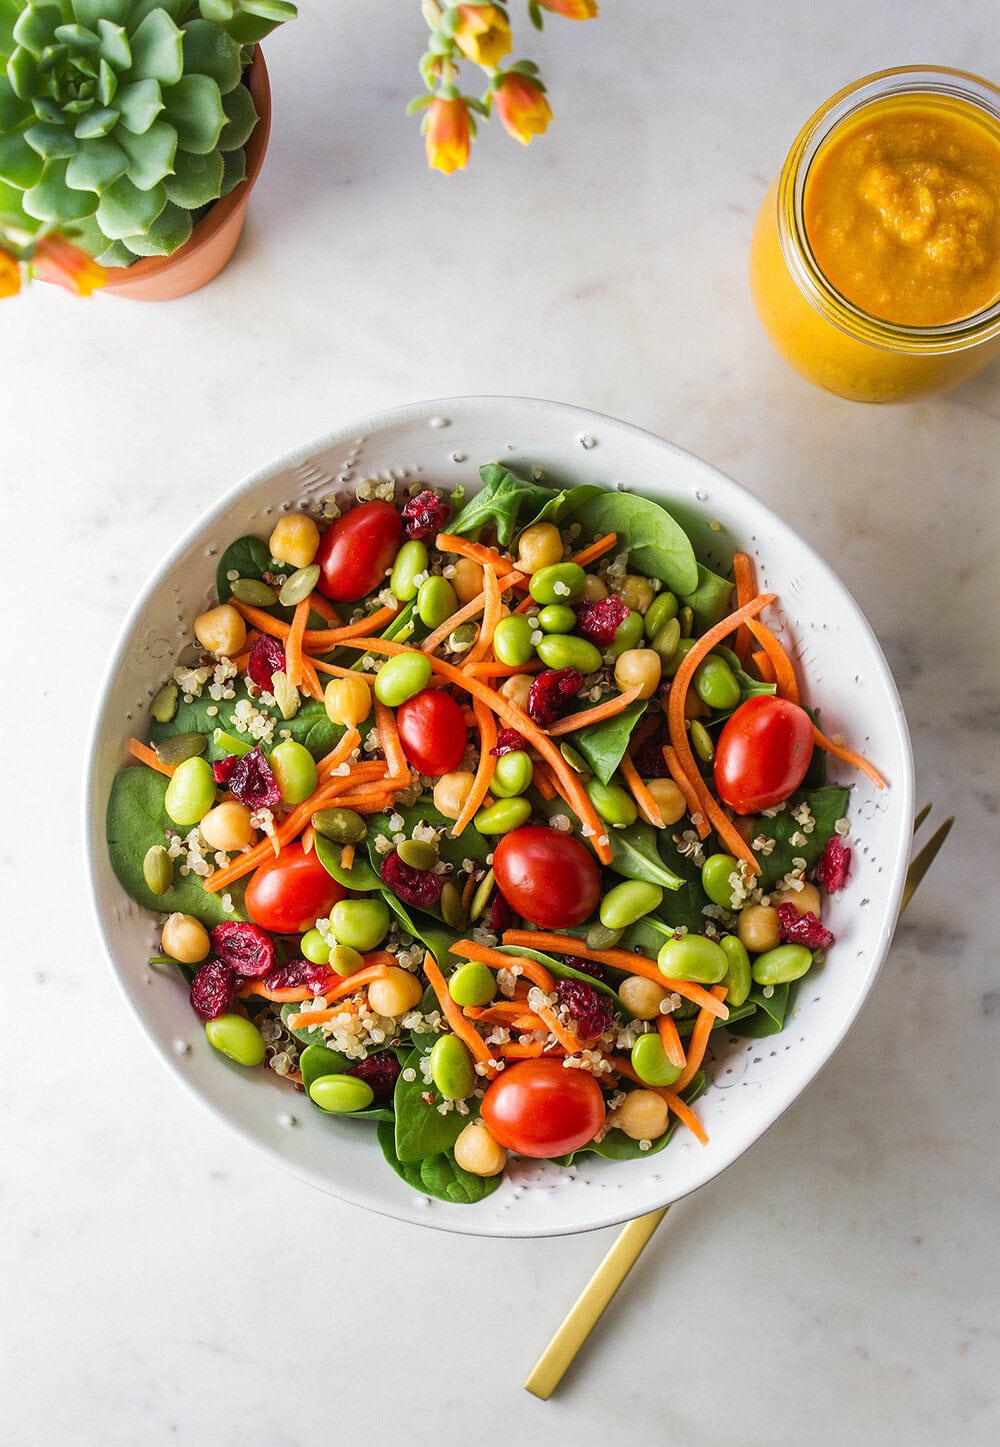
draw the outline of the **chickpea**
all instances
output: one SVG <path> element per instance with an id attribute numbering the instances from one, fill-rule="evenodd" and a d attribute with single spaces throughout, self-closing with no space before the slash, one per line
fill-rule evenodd
<path id="1" fill-rule="evenodd" d="M 460 604 L 469 603 L 483 592 L 483 568 L 471 558 L 459 557 L 454 565 L 454 573 L 450 580 Z"/>
<path id="2" fill-rule="evenodd" d="M 251 824 L 251 809 L 236 800 L 226 800 L 213 808 L 202 818 L 198 826 L 205 841 L 211 849 L 227 852 L 239 851 L 251 845 L 256 837 L 256 831 Z"/>
<path id="3" fill-rule="evenodd" d="M 523 674 L 516 674 L 506 679 L 499 689 L 500 694 L 514 704 L 524 712 L 527 712 L 528 695 L 533 679 L 531 675 Z"/>
<path id="4" fill-rule="evenodd" d="M 496 1142 L 482 1122 L 476 1121 L 466 1125 L 455 1141 L 454 1151 L 456 1163 L 471 1174 L 484 1177 L 497 1175 L 504 1169 L 507 1161 L 507 1151 Z"/>
<path id="5" fill-rule="evenodd" d="M 317 524 L 308 515 L 292 513 L 280 519 L 271 534 L 268 545 L 273 558 L 296 569 L 309 566 L 313 561 L 319 546 L 320 536 Z"/>
<path id="6" fill-rule="evenodd" d="M 779 920 L 776 908 L 754 904 L 745 906 L 739 913 L 737 928 L 738 937 L 749 952 L 762 953 L 777 947 L 780 942 Z"/>
<path id="7" fill-rule="evenodd" d="M 359 675 L 351 678 L 334 678 L 327 683 L 324 694 L 324 702 L 327 714 L 332 722 L 353 728 L 367 718 L 372 709 L 372 697 L 369 683 Z"/>
<path id="8" fill-rule="evenodd" d="M 563 542 L 558 529 L 553 523 L 541 522 L 530 525 L 522 532 L 518 541 L 518 550 L 517 563 L 520 570 L 531 574 L 544 567 L 563 561 Z"/>
<path id="9" fill-rule="evenodd" d="M 420 982 L 414 974 L 400 968 L 390 967 L 384 977 L 374 980 L 368 987 L 368 1004 L 373 1013 L 392 1018 L 397 1018 L 416 1006 L 422 998 L 423 990 Z"/>
<path id="10" fill-rule="evenodd" d="M 770 897 L 772 904 L 775 908 L 783 904 L 793 904 L 800 915 L 811 913 L 817 917 L 821 918 L 822 898 L 821 893 L 815 884 L 805 883 L 799 891 L 791 888 L 773 893 Z"/>
<path id="11" fill-rule="evenodd" d="M 433 793 L 433 800 L 436 809 L 447 818 L 454 820 L 458 818 L 474 783 L 474 776 L 470 771 L 458 770 L 441 776 L 435 785 Z"/>
<path id="12" fill-rule="evenodd" d="M 664 1134 L 669 1124 L 669 1111 L 666 1102 L 652 1090 L 636 1089 L 628 1093 L 625 1100 L 613 1115 L 613 1124 L 634 1140 L 653 1140 Z"/>
<path id="13" fill-rule="evenodd" d="M 646 786 L 658 808 L 665 825 L 670 826 L 679 822 L 684 816 L 687 810 L 687 805 L 682 792 L 671 778 L 646 780 Z"/>
<path id="14" fill-rule="evenodd" d="M 579 601 L 589 603 L 601 601 L 608 596 L 608 588 L 600 577 L 595 574 L 585 574 L 584 586 Z"/>
<path id="15" fill-rule="evenodd" d="M 651 698 L 660 683 L 662 672 L 662 665 L 658 654 L 651 649 L 646 648 L 626 649 L 615 662 L 615 680 L 622 692 L 634 687 L 640 688 L 639 698 L 646 699 Z"/>
<path id="16" fill-rule="evenodd" d="M 222 604 L 196 617 L 194 621 L 194 636 L 205 650 L 219 656 L 232 657 L 240 653 L 245 646 L 247 634 L 245 622 L 237 610 L 231 604 Z"/>
<path id="17" fill-rule="evenodd" d="M 619 595 L 622 601 L 630 610 L 644 615 L 650 607 L 654 597 L 654 591 L 648 579 L 639 575 L 627 575 L 619 591 Z"/>
<path id="18" fill-rule="evenodd" d="M 629 976 L 619 986 L 619 995 L 623 1003 L 632 1015 L 639 1019 L 648 1020 L 655 1019 L 659 1016 L 661 1003 L 668 997 L 668 990 L 653 981 L 641 976 Z"/>
<path id="19" fill-rule="evenodd" d="M 210 951 L 210 938 L 204 926 L 193 916 L 175 912 L 164 921 L 161 937 L 161 946 L 163 953 L 183 964 L 198 964 L 206 958 Z"/>

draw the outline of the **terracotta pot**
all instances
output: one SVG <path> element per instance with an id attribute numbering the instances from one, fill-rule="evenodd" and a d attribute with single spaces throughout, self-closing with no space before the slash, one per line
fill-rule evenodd
<path id="1" fill-rule="evenodd" d="M 268 142 L 271 114 L 270 86 L 263 54 L 258 45 L 247 76 L 247 83 L 259 117 L 246 146 L 246 177 L 233 191 L 215 203 L 194 229 L 188 241 L 169 256 L 142 258 L 126 268 L 109 268 L 104 291 L 114 296 L 150 301 L 167 300 L 187 295 L 207 284 L 222 270 L 234 251 L 244 224 L 250 194 L 262 166 Z"/>

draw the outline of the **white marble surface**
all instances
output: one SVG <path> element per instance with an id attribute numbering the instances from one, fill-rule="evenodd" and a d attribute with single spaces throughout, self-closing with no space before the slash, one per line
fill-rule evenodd
<path id="1" fill-rule="evenodd" d="M 770 353 L 749 305 L 744 271 L 753 212 L 799 123 L 838 86 L 881 66 L 924 61 L 979 70 L 996 15 L 990 3 L 715 3 L 609 3 L 598 25 L 551 24 L 534 49 L 550 83 L 557 126 L 528 152 L 488 133 L 468 175 L 447 180 L 424 171 L 415 125 L 402 117 L 422 36 L 417 4 L 332 6 L 305 2 L 303 17 L 268 43 L 276 107 L 271 150 L 237 259 L 207 291 L 155 307 L 100 298 L 87 306 L 44 288 L 1 307 L 2 494 L 13 573 L 4 665 L 17 700 L 4 719 L 3 968 L 7 984 L 0 1172 L 0 1441 L 11 1446 L 300 1447 L 309 1442 L 578 1442 L 585 1432 L 650 1444 L 984 1444 L 996 1440 L 998 1352 L 996 1057 L 1000 994 L 995 965 L 998 771 L 996 458 L 1000 449 L 1000 374 L 995 370 L 942 399 L 891 410 L 859 408 L 812 390 Z M 512 1243 L 443 1236 L 361 1213 L 274 1171 L 174 1086 L 125 1012 L 89 920 L 79 856 L 79 793 L 85 726 L 101 665 L 129 600 L 166 547 L 215 494 L 264 461 L 356 414 L 415 397 L 481 392 L 558 397 L 631 419 L 700 454 L 760 494 L 833 562 L 865 610 L 894 664 L 913 732 L 920 795 L 959 819 L 951 842 L 920 891 L 862 1018 L 833 1062 L 771 1133 L 725 1176 L 675 1208 L 557 1396 L 541 1404 L 520 1387 L 536 1355 L 615 1234 Z"/>

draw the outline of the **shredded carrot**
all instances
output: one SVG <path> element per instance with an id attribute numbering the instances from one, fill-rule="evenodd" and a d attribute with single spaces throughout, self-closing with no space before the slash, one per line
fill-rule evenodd
<path id="1" fill-rule="evenodd" d="M 460 836 L 482 804 L 489 791 L 497 761 L 491 752 L 497 742 L 497 731 L 493 716 L 487 705 L 478 699 L 474 699 L 474 710 L 480 737 L 479 761 L 473 783 L 450 832 L 453 837 Z"/>
<path id="2" fill-rule="evenodd" d="M 311 610 L 326 622 L 335 626 L 340 626 L 342 621 L 336 610 L 328 600 L 317 592 L 313 592 L 309 599 Z"/>
<path id="3" fill-rule="evenodd" d="M 269 988 L 260 980 L 244 980 L 236 992 L 238 998 L 258 997 L 277 1003 L 298 1003 L 312 1000 L 323 993 L 308 986 Z"/>
<path id="4" fill-rule="evenodd" d="M 675 750 L 669 745 L 664 745 L 662 752 L 667 767 L 671 777 L 681 791 L 696 831 L 703 840 L 711 831 L 707 820 L 702 812 L 699 800 L 686 774 L 681 770 Z"/>
<path id="5" fill-rule="evenodd" d="M 394 713 L 389 707 L 376 699 L 374 708 L 377 733 L 389 773 L 394 776 L 408 774 L 409 770 L 406 758 L 402 748 Z"/>
<path id="6" fill-rule="evenodd" d="M 521 1004 L 513 1001 L 499 1001 L 488 1007 L 465 1007 L 465 1013 L 471 1020 L 484 1025 L 498 1025 L 525 1031 L 533 1031 L 542 1028 L 541 1017 Z"/>
<path id="7" fill-rule="evenodd" d="M 736 590 L 736 607 L 742 607 L 757 595 L 755 567 L 750 555 L 738 551 L 733 558 L 733 572 Z M 741 662 L 745 663 L 751 649 L 751 637 L 747 624 L 741 624 L 734 640 L 733 649 Z"/>
<path id="8" fill-rule="evenodd" d="M 455 628 L 479 615 L 485 607 L 486 599 L 485 590 L 460 608 L 429 634 L 419 645 L 421 651 L 429 654 L 434 652 L 447 638 Z"/>
<path id="9" fill-rule="evenodd" d="M 296 605 L 288 636 L 285 641 L 285 672 L 290 683 L 297 688 L 301 685 L 303 674 L 302 666 L 303 640 L 310 610 L 309 599 L 304 599 Z"/>
<path id="10" fill-rule="evenodd" d="M 641 689 L 636 686 L 589 709 L 565 716 L 549 727 L 547 731 L 550 737 L 560 736 L 616 716 L 640 696 Z"/>
<path id="11" fill-rule="evenodd" d="M 533 766 L 533 784 L 544 800 L 548 802 L 555 797 L 556 792 L 552 777 L 546 764 L 538 759 Z"/>
<path id="12" fill-rule="evenodd" d="M 620 765 L 621 772 L 635 800 L 641 814 L 653 827 L 662 829 L 666 827 L 658 806 L 646 785 L 641 778 L 630 756 L 626 753 L 622 758 Z"/>
<path id="13" fill-rule="evenodd" d="M 302 690 L 317 701 L 322 703 L 324 696 L 324 690 L 317 673 L 315 665 L 312 659 L 303 654 L 302 661 Z"/>
<path id="14" fill-rule="evenodd" d="M 862 755 L 835 742 L 814 725 L 813 730 L 814 740 L 817 745 L 844 762 L 849 764 L 863 772 L 880 790 L 886 788 L 886 782 L 873 765 Z"/>
<path id="15" fill-rule="evenodd" d="M 475 894 L 478 884 L 474 875 L 470 874 L 467 878 L 461 894 L 462 916 L 463 922 L 467 919 L 473 898 Z"/>
<path id="16" fill-rule="evenodd" d="M 305 853 L 311 853 L 313 849 L 315 840 L 315 830 L 311 824 L 303 831 L 301 838 L 301 844 Z"/>
<path id="17" fill-rule="evenodd" d="M 490 1049 L 474 1027 L 466 1018 L 462 1010 L 452 998 L 443 975 L 433 955 L 427 950 L 423 964 L 424 972 L 435 993 L 442 1011 L 453 1032 L 467 1046 L 475 1061 L 485 1067 L 485 1074 L 492 1075 L 496 1069 L 496 1061 Z"/>
<path id="18" fill-rule="evenodd" d="M 615 1056 L 612 1061 L 615 1070 L 644 1089 L 653 1091 L 663 1099 L 669 1108 L 688 1129 L 692 1132 L 702 1145 L 706 1145 L 710 1142 L 708 1136 L 696 1115 L 674 1090 L 649 1085 L 641 1079 L 628 1060 Z"/>
<path id="19" fill-rule="evenodd" d="M 780 641 L 772 631 L 758 619 L 750 619 L 745 626 L 757 641 L 761 643 L 771 665 L 780 696 L 796 704 L 800 703 L 800 691 L 791 659 Z"/>
<path id="20" fill-rule="evenodd" d="M 772 663 L 766 652 L 760 650 L 752 653 L 752 660 L 756 666 L 762 681 L 769 683 L 776 683 L 776 674 Z"/>
<path id="21" fill-rule="evenodd" d="M 514 565 L 510 557 L 502 554 L 497 550 L 488 548 L 483 545 L 460 536 L 446 533 L 439 533 L 435 540 L 435 546 L 441 551 L 455 554 L 468 558 L 486 568 L 507 572 L 513 569 Z"/>
<path id="22" fill-rule="evenodd" d="M 502 595 L 496 571 L 493 566 L 487 566 L 484 570 L 484 607 L 478 640 L 468 652 L 463 661 L 464 664 L 474 663 L 481 660 L 490 652 L 496 627 L 502 617 Z"/>
<path id="23" fill-rule="evenodd" d="M 452 954 L 462 954 L 469 959 L 478 960 L 493 969 L 511 969 L 518 966 L 520 972 L 548 995 L 555 990 L 555 978 L 542 964 L 528 957 L 510 956 L 468 940 L 460 940 L 452 949 Z M 583 1043 L 565 1028 L 556 1013 L 548 1005 L 540 1003 L 532 1007 L 548 1030 L 570 1054 L 579 1053 Z"/>
<path id="24" fill-rule="evenodd" d="M 685 1089 L 700 1068 L 705 1055 L 715 1018 L 709 1010 L 702 1009 L 697 1017 L 688 1047 L 686 1063 L 680 1076 L 672 1087 L 678 1094 Z M 714 985 L 710 992 L 717 1000 L 724 1001 L 727 991 L 726 985 Z"/>
<path id="25" fill-rule="evenodd" d="M 465 664 L 465 671 L 475 677 L 498 677 L 505 678 L 525 673 L 529 674 L 543 670 L 546 665 L 539 659 L 533 659 L 522 665 L 511 665 L 503 664 L 495 660 L 483 660 Z"/>
<path id="26" fill-rule="evenodd" d="M 501 1057 L 510 1060 L 536 1059 L 542 1057 L 560 1059 L 565 1058 L 568 1052 L 559 1046 L 554 1047 L 544 1041 L 537 1040 L 528 1042 L 509 1042 L 498 1047 Z"/>
<path id="27" fill-rule="evenodd" d="M 154 749 L 135 738 L 130 738 L 127 742 L 127 748 L 134 758 L 163 775 L 171 777 L 174 771 L 173 767 L 161 763 Z"/>
<path id="28" fill-rule="evenodd" d="M 238 672 L 245 670 L 249 662 L 251 647 L 254 642 L 261 636 L 256 629 L 251 628 L 247 632 L 244 648 L 240 653 L 231 657 L 230 661 Z"/>
<path id="29" fill-rule="evenodd" d="M 232 596 L 229 601 L 231 606 L 248 622 L 252 624 L 261 634 L 282 639 L 287 638 L 290 625 L 279 619 L 274 618 L 264 610 L 244 603 Z"/>
<path id="30" fill-rule="evenodd" d="M 683 1070 L 686 1064 L 686 1057 L 684 1047 L 679 1035 L 676 1025 L 671 1015 L 659 1014 L 656 1020 L 657 1030 L 667 1059 L 676 1067 Z"/>
<path id="31" fill-rule="evenodd" d="M 327 630 L 307 630 L 304 636 L 304 646 L 311 650 L 323 651 L 335 647 L 340 643 L 376 634 L 398 615 L 400 606 L 391 607 L 382 607 L 355 623 Z"/>
<path id="32" fill-rule="evenodd" d="M 333 986 L 324 989 L 322 995 L 330 1005 L 356 993 L 363 987 L 377 980 L 385 978 L 396 965 L 395 958 L 383 950 L 365 956 L 367 965 Z M 290 1017 L 288 1023 L 290 1028 L 295 1029 L 326 1022 L 343 1011 L 331 1008 L 299 1013 Z"/>
<path id="33" fill-rule="evenodd" d="M 609 533 L 596 540 L 586 547 L 571 556 L 571 561 L 581 566 L 585 566 L 603 556 L 615 547 L 618 539 L 616 533 Z"/>
<path id="34" fill-rule="evenodd" d="M 354 864 L 356 852 L 354 844 L 346 844 L 342 846 L 340 860 L 342 869 L 346 871 L 350 871 Z"/>

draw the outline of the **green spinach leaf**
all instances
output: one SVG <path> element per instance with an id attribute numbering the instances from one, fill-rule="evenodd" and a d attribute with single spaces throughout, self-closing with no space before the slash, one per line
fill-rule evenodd
<path id="1" fill-rule="evenodd" d="M 549 954 L 529 948 L 519 946 L 497 945 L 498 952 L 516 957 L 524 956 L 534 960 L 543 965 L 557 978 L 564 978 L 578 980 L 592 986 L 594 990 L 607 996 L 613 1000 L 618 1011 L 627 1018 L 631 1018 L 630 1012 L 626 1009 L 616 991 L 603 981 L 558 960 Z"/>
<path id="2" fill-rule="evenodd" d="M 696 584 L 686 592 L 676 589 L 682 604 L 691 607 L 703 631 L 719 622 L 726 613 L 734 586 L 732 582 L 712 572 L 698 562 Z"/>
<path id="3" fill-rule="evenodd" d="M 490 463 L 479 468 L 483 486 L 450 521 L 449 528 L 452 533 L 460 535 L 477 534 L 487 524 L 493 524 L 500 546 L 509 547 L 518 529 L 519 514 L 530 510 L 533 516 L 557 500 L 553 489 L 524 479 L 498 463 Z"/>
<path id="4" fill-rule="evenodd" d="M 524 526 L 529 526 L 535 523 L 545 521 L 559 522 L 563 518 L 571 515 L 591 499 L 603 494 L 603 489 L 595 484 L 583 484 L 556 492 L 536 515 L 525 522 Z"/>
<path id="5" fill-rule="evenodd" d="M 568 740 L 583 756 L 592 771 L 602 783 L 607 784 L 617 769 L 626 751 L 632 732 L 647 710 L 647 703 L 643 700 L 636 700 L 616 716 L 573 732 Z"/>
<path id="6" fill-rule="evenodd" d="M 395 1172 L 414 1190 L 454 1204 L 475 1204 L 489 1196 L 499 1187 L 502 1177 L 477 1177 L 458 1166 L 451 1151 L 437 1153 L 415 1161 L 401 1161 L 396 1152 L 394 1131 L 387 1124 L 378 1127 L 378 1139 L 385 1159 Z"/>
<path id="7" fill-rule="evenodd" d="M 608 828 L 608 835 L 612 857 L 609 867 L 624 878 L 656 884 L 670 891 L 679 890 L 685 881 L 665 865 L 657 848 L 657 831 L 643 820 L 637 820 L 624 829 Z"/>
<path id="8" fill-rule="evenodd" d="M 630 566 L 636 571 L 662 581 L 678 595 L 691 595 L 701 588 L 700 569 L 687 534 L 662 506 L 638 495 L 611 490 L 592 498 L 572 513 L 574 521 L 579 522 L 588 536 L 596 537 L 613 532 L 618 535 L 617 552 L 628 552 Z"/>
<path id="9" fill-rule="evenodd" d="M 841 786 L 829 786 L 814 790 L 799 790 L 786 804 L 782 812 L 774 817 L 757 816 L 754 826 L 754 837 L 763 836 L 776 842 L 770 854 L 757 853 L 762 871 L 758 882 L 765 891 L 773 886 L 793 868 L 792 858 L 805 859 L 807 868 L 815 867 L 833 831 L 836 821 L 847 814 L 849 790 Z M 805 843 L 791 844 L 791 838 L 803 833 L 801 826 L 792 816 L 791 810 L 802 802 L 807 803 L 815 821 L 813 831 L 805 836 Z"/>
<path id="10" fill-rule="evenodd" d="M 360 853 L 356 853 L 352 868 L 346 871 L 341 864 L 341 853 L 343 846 L 332 841 L 317 833 L 314 840 L 314 846 L 317 857 L 328 873 L 345 888 L 361 892 L 369 892 L 383 888 L 378 875 L 366 858 Z"/>
<path id="11" fill-rule="evenodd" d="M 263 579 L 264 573 L 270 571 L 272 566 L 271 554 L 266 542 L 256 536 L 248 535 L 236 540 L 227 547 L 218 563 L 216 575 L 216 589 L 220 603 L 226 603 L 232 596 L 232 581 L 228 575 L 234 572 L 241 578 Z"/>
<path id="12" fill-rule="evenodd" d="M 453 1109 L 443 1114 L 437 1109 L 442 1100 L 432 1088 L 425 1084 L 420 1069 L 420 1052 L 415 1049 L 407 1056 L 403 1071 L 397 1079 L 394 1096 L 395 1122 L 395 1153 L 401 1162 L 414 1162 L 438 1154 L 451 1148 L 469 1118 Z M 425 1102 L 422 1095 L 429 1091 L 435 1096 L 432 1105 Z M 404 1077 L 408 1069 L 415 1071 L 415 1079 L 408 1081 Z"/>
<path id="13" fill-rule="evenodd" d="M 322 703 L 313 699 L 303 699 L 295 718 L 285 721 L 275 705 L 265 707 L 259 699 L 251 699 L 242 680 L 233 680 L 235 695 L 233 699 L 215 701 L 207 690 L 187 704 L 181 696 L 175 716 L 166 724 L 150 719 L 150 739 L 153 746 L 165 739 L 181 733 L 202 733 L 208 740 L 207 759 L 212 762 L 222 757 L 226 751 L 213 742 L 215 728 L 236 734 L 233 719 L 236 703 L 249 699 L 255 709 L 276 720 L 273 743 L 280 742 L 280 730 L 287 730 L 290 737 L 305 746 L 317 760 L 329 753 L 344 731 L 342 727 L 331 722 Z"/>
<path id="14" fill-rule="evenodd" d="M 727 1022 L 732 1025 L 732 1034 L 745 1038 L 762 1038 L 779 1033 L 784 1027 L 790 993 L 790 984 L 781 984 L 773 987 L 773 994 L 765 997 L 762 987 L 753 985 L 746 1004 L 753 1004 L 755 1008 L 754 1014 L 748 1018 Z"/>

